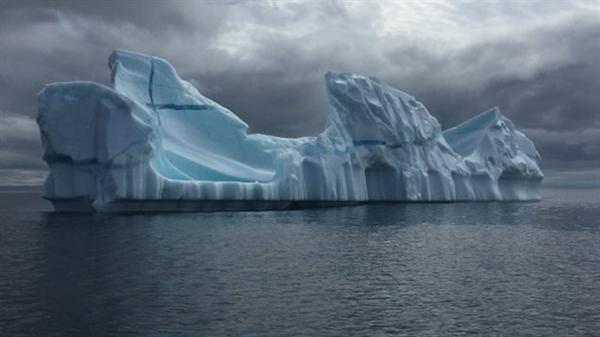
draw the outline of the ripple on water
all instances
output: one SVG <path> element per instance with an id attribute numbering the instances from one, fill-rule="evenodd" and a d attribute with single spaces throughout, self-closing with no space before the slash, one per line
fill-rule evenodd
<path id="1" fill-rule="evenodd" d="M 37 195 L 0 195 L 0 205 L 7 205 L 0 214 L 0 330 L 10 336 L 54 335 L 241 335 L 268 336 L 295 335 L 323 336 L 406 335 L 527 335 L 588 336 L 600 332 L 600 203 L 589 197 L 578 200 L 567 192 L 550 191 L 545 200 L 538 203 L 475 203 L 375 205 L 335 209 L 267 212 L 112 215 L 108 214 L 67 215 L 42 212 Z"/>

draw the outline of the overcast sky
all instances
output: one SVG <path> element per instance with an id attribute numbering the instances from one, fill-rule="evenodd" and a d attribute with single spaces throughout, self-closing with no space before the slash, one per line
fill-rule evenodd
<path id="1" fill-rule="evenodd" d="M 376 76 L 397 88 L 415 95 L 446 128 L 495 105 L 535 142 L 544 159 L 541 167 L 557 165 L 597 165 L 600 154 L 600 1 L 419 1 L 180 1 L 161 2 L 139 1 L 2 1 L 0 5 L 0 184 L 36 184 L 42 181 L 45 170 L 35 118 L 37 111 L 37 94 L 46 82 L 88 80 L 109 84 L 107 59 L 112 50 L 122 48 L 152 54 L 169 60 L 183 78 L 197 86 L 202 93 L 232 110 L 251 126 L 251 131 L 291 137 L 318 134 L 322 129 L 327 104 L 322 77 L 327 70 L 347 71 Z"/>

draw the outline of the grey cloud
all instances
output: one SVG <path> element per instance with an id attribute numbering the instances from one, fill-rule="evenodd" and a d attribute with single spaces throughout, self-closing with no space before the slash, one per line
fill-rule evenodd
<path id="1" fill-rule="evenodd" d="M 42 169 L 44 166 L 40 159 L 41 158 L 40 139 L 38 128 L 34 120 L 26 116 L 4 113 L 0 113 L 0 169 L 12 169 L 25 168 Z"/>
<path id="2" fill-rule="evenodd" d="M 1 128 L 17 116 L 30 119 L 37 113 L 36 95 L 47 82 L 85 79 L 107 84 L 109 77 L 106 61 L 112 49 L 123 48 L 158 55 L 171 61 L 183 78 L 191 80 L 206 95 L 229 108 L 251 125 L 251 131 L 292 137 L 317 134 L 322 128 L 327 105 L 323 77 L 327 70 L 356 72 L 376 76 L 396 87 L 415 95 L 447 127 L 496 105 L 534 140 L 544 156 L 553 160 L 589 160 L 600 157 L 600 149 L 591 145 L 600 126 L 599 108 L 600 68 L 596 59 L 600 52 L 600 17 L 589 2 L 581 2 L 587 8 L 577 9 L 578 3 L 547 2 L 507 3 L 503 1 L 470 4 L 451 2 L 422 10 L 423 3 L 405 1 L 392 11 L 388 3 L 323 1 L 319 2 L 224 2 L 60 1 L 2 1 L 0 5 L 0 129 L 0 168 L 41 168 L 39 137 L 33 134 L 24 139 Z M 401 25 L 397 33 L 383 34 L 383 15 L 394 15 L 392 22 Z M 418 11 L 412 13 L 410 6 L 417 6 Z"/>
<path id="3" fill-rule="evenodd" d="M 149 2 L 143 1 L 122 1 L 114 0 L 92 1 L 65 0 L 27 1 L 18 0 L 14 1 L 6 0 L 0 5 L 0 10 L 5 13 L 5 26 L 17 23 L 20 18 L 27 17 L 38 22 L 51 21 L 59 14 L 82 16 L 92 20 L 99 20 L 106 23 L 119 25 L 125 22 L 136 26 L 167 33 L 174 31 L 184 31 L 196 28 L 198 24 L 185 19 L 179 7 L 169 6 L 168 2 L 156 1 Z"/>
<path id="4" fill-rule="evenodd" d="M 235 66 L 226 71 L 218 71 L 191 75 L 206 86 L 214 85 L 222 89 L 217 92 L 207 92 L 217 100 L 224 103 L 264 132 L 275 133 L 282 130 L 281 125 L 296 125 L 298 115 L 312 122 L 296 128 L 297 134 L 314 134 L 320 130 L 319 118 L 325 110 L 325 100 L 322 84 L 322 74 L 328 69 L 353 71 L 376 75 L 391 84 L 416 95 L 447 128 L 493 106 L 498 106 L 521 127 L 556 130 L 565 129 L 597 128 L 600 79 L 600 69 L 593 55 L 600 55 L 600 42 L 595 32 L 600 31 L 600 20 L 594 15 L 583 14 L 532 27 L 523 27 L 519 39 L 506 33 L 494 39 L 478 41 L 464 48 L 440 53 L 427 40 L 418 45 L 411 41 L 391 41 L 400 47 L 379 46 L 386 41 L 346 41 L 343 35 L 323 48 L 306 55 L 307 47 L 299 43 L 292 43 L 277 35 L 261 42 L 265 45 L 253 56 L 268 59 L 278 66 L 254 71 L 251 65 L 245 64 Z M 277 117 L 281 123 L 268 123 L 264 115 Z M 373 55 L 373 50 L 383 52 L 384 57 Z M 286 102 L 283 108 L 279 102 Z"/>
<path id="5" fill-rule="evenodd" d="M 533 130 L 526 130 L 528 135 L 538 144 L 538 149 L 548 162 L 564 162 L 587 161 L 591 162 L 600 160 L 600 129 L 590 129 L 584 130 L 562 131 L 551 131 L 539 129 Z"/>

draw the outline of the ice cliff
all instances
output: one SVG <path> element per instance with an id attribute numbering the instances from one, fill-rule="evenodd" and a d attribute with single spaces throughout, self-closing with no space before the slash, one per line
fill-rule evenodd
<path id="1" fill-rule="evenodd" d="M 378 201 L 534 200 L 541 198 L 538 189 L 543 176 L 538 165 L 540 158 L 532 142 L 495 108 L 487 111 L 453 128 L 442 131 L 439 123 L 415 97 L 388 86 L 377 79 L 348 73 L 328 73 L 325 78 L 330 105 L 327 112 L 325 129 L 319 136 L 291 139 L 258 134 L 248 134 L 248 126 L 231 111 L 199 93 L 193 85 L 179 78 L 174 68 L 165 60 L 152 56 L 118 50 L 109 57 L 112 87 L 90 82 L 49 83 L 39 94 L 38 124 L 44 149 L 44 159 L 51 169 L 44 188 L 45 194 L 59 209 L 66 205 L 101 210 L 138 208 L 149 209 L 193 208 L 204 203 L 215 205 L 235 202 L 265 208 L 287 207 L 295 202 L 316 202 L 332 204 Z"/>

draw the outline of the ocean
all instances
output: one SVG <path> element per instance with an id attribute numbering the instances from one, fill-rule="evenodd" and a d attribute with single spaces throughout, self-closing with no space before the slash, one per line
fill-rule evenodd
<path id="1" fill-rule="evenodd" d="M 600 336 L 600 189 L 588 188 L 545 188 L 542 202 L 501 203 L 497 202 L 417 204 L 379 204 L 342 208 L 255 212 L 110 214 L 56 214 L 35 190 L 9 190 L 0 191 L 0 336 L 467 336 Z"/>

